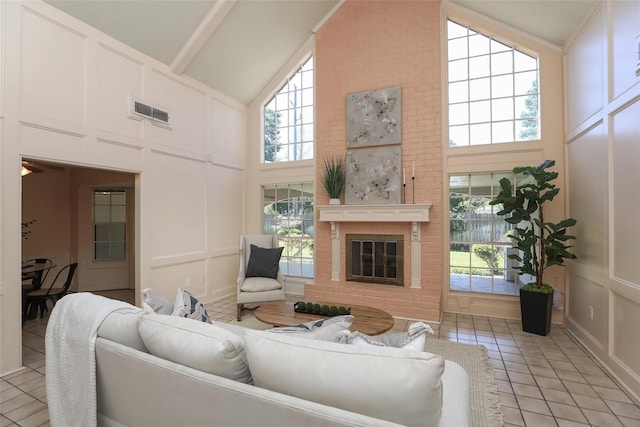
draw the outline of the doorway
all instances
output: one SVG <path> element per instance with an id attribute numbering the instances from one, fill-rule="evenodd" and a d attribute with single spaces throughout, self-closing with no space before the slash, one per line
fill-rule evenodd
<path id="1" fill-rule="evenodd" d="M 58 270 L 71 262 L 78 262 L 78 268 L 70 291 L 79 292 L 87 291 L 96 293 L 107 292 L 109 296 L 135 304 L 136 288 L 135 264 L 136 238 L 135 222 L 136 200 L 136 174 L 131 173 L 66 164 L 39 161 L 34 159 L 22 159 L 22 224 L 23 228 L 22 259 L 49 258 L 56 266 L 49 275 L 50 280 L 43 286 L 48 286 Z M 94 193 L 96 189 L 116 188 L 123 192 L 124 204 L 118 208 L 125 213 L 117 233 L 121 233 L 123 253 L 115 259 L 106 259 L 100 256 L 101 241 L 105 227 L 96 227 L 96 209 Z"/>

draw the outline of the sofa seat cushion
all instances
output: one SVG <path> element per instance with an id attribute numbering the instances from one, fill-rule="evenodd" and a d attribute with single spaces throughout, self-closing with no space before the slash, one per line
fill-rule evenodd
<path id="1" fill-rule="evenodd" d="M 429 353 L 389 347 L 371 346 L 363 347 L 324 341 L 308 340 L 264 331 L 246 330 L 244 334 L 247 357 L 255 385 L 288 395 L 409 426 L 438 426 L 442 409 L 442 384 L 441 379 L 444 369 L 443 357 Z"/>
<path id="2" fill-rule="evenodd" d="M 177 316 L 168 316 L 151 313 L 145 313 L 140 316 L 138 322 L 138 329 L 144 343 L 151 354 L 189 367 L 230 379 L 251 384 L 252 380 L 246 358 L 244 342 L 241 337 L 229 331 L 215 325 Z"/>
<path id="3" fill-rule="evenodd" d="M 267 291 L 280 289 L 282 287 L 281 283 L 274 279 L 262 277 L 246 277 L 240 288 L 244 292 L 263 292 Z"/>

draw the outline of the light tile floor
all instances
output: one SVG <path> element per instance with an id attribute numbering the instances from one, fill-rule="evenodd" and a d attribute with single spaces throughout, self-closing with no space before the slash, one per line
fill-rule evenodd
<path id="1" fill-rule="evenodd" d="M 548 426 L 568 427 L 585 426 L 616 427 L 640 427 L 640 405 L 616 383 L 588 353 L 561 326 L 553 325 L 551 333 L 543 337 L 522 332 L 520 322 L 495 318 L 444 313 L 441 325 L 431 324 L 438 338 L 470 344 L 481 344 L 486 347 L 494 369 L 502 404 L 505 426 L 543 427 Z M 23 357 L 25 369 L 0 378 L 0 426 L 49 426 L 45 384 L 44 336 L 47 322 L 46 318 L 27 321 L 23 330 Z M 205 305 L 212 319 L 229 322 L 236 316 L 235 295 Z M 134 294 L 130 291 L 112 291 L 103 295 L 131 302 Z M 397 318 L 392 331 L 405 331 L 411 321 Z M 300 296 L 289 296 L 290 301 L 301 300 Z"/>

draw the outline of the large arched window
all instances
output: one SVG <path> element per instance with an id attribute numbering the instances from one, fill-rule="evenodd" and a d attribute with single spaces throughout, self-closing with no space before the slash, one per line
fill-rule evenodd
<path id="1" fill-rule="evenodd" d="M 491 144 L 540 139 L 539 84 L 539 69 L 538 58 L 522 52 L 507 44 L 475 31 L 469 27 L 447 20 L 447 52 L 449 120 L 449 145 L 453 147 L 483 144 Z"/>
<path id="2" fill-rule="evenodd" d="M 294 71 L 287 81 L 265 105 L 263 109 L 263 163 L 284 162 L 313 159 L 314 151 L 314 80 L 313 57 L 309 57 L 301 66 Z"/>

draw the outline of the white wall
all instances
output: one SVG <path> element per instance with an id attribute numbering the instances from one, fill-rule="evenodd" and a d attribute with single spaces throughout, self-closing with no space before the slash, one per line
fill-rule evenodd
<path id="1" fill-rule="evenodd" d="M 640 230 L 637 223 L 640 200 L 637 193 L 640 186 L 640 120 L 640 59 L 637 54 L 640 37 L 640 3 L 636 1 L 604 1 L 566 49 L 565 62 L 566 135 L 570 193 L 568 213 L 579 221 L 575 228 L 577 260 L 569 265 L 568 310 L 566 323 L 570 329 L 604 365 L 636 395 L 640 396 L 640 343 L 636 326 L 640 323 L 640 271 L 637 266 L 640 255 Z M 588 317 L 588 307 L 593 307 L 593 318 Z"/>
<path id="2" fill-rule="evenodd" d="M 238 237 L 243 230 L 243 189 L 247 120 L 247 108 L 194 81 L 171 74 L 167 67 L 112 39 L 39 1 L 1 1 L 0 6 L 0 58 L 3 65 L 0 69 L 0 135 L 3 153 L 0 162 L 0 236 L 0 375 L 21 367 L 20 274 L 20 205 L 21 182 L 18 165 L 22 157 L 135 173 L 136 269 L 134 277 L 137 290 L 149 287 L 171 299 L 175 297 L 176 289 L 192 282 L 190 291 L 204 301 L 235 293 Z M 129 95 L 169 110 L 171 129 L 128 117 Z"/>

